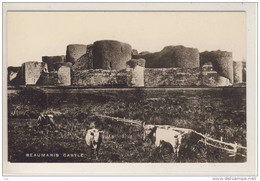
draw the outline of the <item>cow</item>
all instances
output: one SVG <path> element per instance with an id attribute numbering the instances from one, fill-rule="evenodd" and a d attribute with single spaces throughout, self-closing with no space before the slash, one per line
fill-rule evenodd
<path id="1" fill-rule="evenodd" d="M 161 147 L 162 140 L 163 141 L 169 143 L 170 143 L 173 149 L 173 151 L 177 158 L 179 157 L 179 152 L 182 139 L 182 134 L 181 134 L 178 132 L 171 129 L 167 129 L 157 128 L 155 134 L 155 146 L 157 147 Z"/>
<path id="2" fill-rule="evenodd" d="M 96 156 L 96 160 L 98 160 L 98 153 L 100 148 L 101 142 L 102 144 L 103 131 L 101 131 L 95 128 L 93 128 L 88 130 L 86 135 L 85 138 L 86 143 L 90 148 L 91 154 L 90 152 L 91 156 L 91 160 L 93 157 L 94 156 Z"/>
<path id="3" fill-rule="evenodd" d="M 154 125 L 148 125 L 148 124 L 146 125 L 144 121 L 143 123 L 143 130 L 144 130 L 143 134 L 143 138 L 144 142 L 148 137 L 151 141 L 154 141 L 155 133 L 157 127 Z"/>
<path id="4" fill-rule="evenodd" d="M 53 129 L 57 129 L 57 127 L 53 119 L 53 115 L 51 114 L 45 114 L 41 113 L 38 118 L 37 123 L 37 128 L 38 130 L 42 130 L 44 126 L 46 126 L 51 125 L 49 126 Z"/>

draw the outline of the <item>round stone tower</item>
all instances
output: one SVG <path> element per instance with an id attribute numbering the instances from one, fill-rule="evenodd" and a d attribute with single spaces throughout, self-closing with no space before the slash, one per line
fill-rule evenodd
<path id="1" fill-rule="evenodd" d="M 85 54 L 86 54 L 87 50 L 87 45 L 79 44 L 72 44 L 67 46 L 66 55 L 66 62 L 71 62 L 73 64 L 81 57 Z"/>
<path id="2" fill-rule="evenodd" d="M 206 63 L 208 62 L 212 62 L 213 68 L 219 75 L 229 79 L 229 80 L 232 85 L 233 81 L 233 66 L 232 53 L 230 52 L 223 51 L 217 50 L 219 51 L 213 51 L 209 52 L 207 51 L 200 53 L 200 66 L 202 66 Z"/>
<path id="3" fill-rule="evenodd" d="M 126 68 L 126 62 L 130 60 L 131 58 L 132 47 L 128 44 L 117 41 L 111 40 L 101 40 L 103 41 L 98 41 L 94 42 L 93 47 L 93 68 L 96 69 L 116 70 L 121 70 Z"/>

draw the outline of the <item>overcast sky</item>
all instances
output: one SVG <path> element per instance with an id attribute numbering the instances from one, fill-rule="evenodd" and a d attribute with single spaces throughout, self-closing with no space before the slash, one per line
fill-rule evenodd
<path id="1" fill-rule="evenodd" d="M 198 48 L 200 52 L 205 51 L 220 50 L 233 52 L 233 57 L 234 61 L 242 61 L 246 56 L 246 14 L 242 12 L 8 12 L 7 31 L 7 46 L 8 66 L 20 66 L 23 62 L 30 61 L 41 61 L 42 56 L 66 55 L 66 46 L 69 44 L 91 44 L 95 41 L 105 39 L 116 40 L 128 43 L 139 52 L 144 51 L 156 52 L 162 50 L 164 46 L 173 45 L 182 45 L 189 47 Z"/>

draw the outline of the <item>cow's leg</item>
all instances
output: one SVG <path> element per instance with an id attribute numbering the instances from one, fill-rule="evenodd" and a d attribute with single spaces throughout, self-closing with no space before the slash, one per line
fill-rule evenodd
<path id="1" fill-rule="evenodd" d="M 98 144 L 96 150 L 96 158 L 98 161 L 99 154 L 100 144 Z"/>
<path id="2" fill-rule="evenodd" d="M 49 123 L 52 129 L 56 129 L 56 126 L 54 121 L 52 121 L 54 120 L 50 118 Z"/>
<path id="3" fill-rule="evenodd" d="M 40 122 L 37 126 L 37 130 L 39 131 L 43 131 L 44 125 L 41 123 Z"/>
<path id="4" fill-rule="evenodd" d="M 94 150 L 95 149 L 91 146 L 90 150 L 90 154 L 91 160 L 93 160 Z"/>
<path id="5" fill-rule="evenodd" d="M 176 154 L 177 158 L 179 158 L 179 151 L 181 146 L 182 140 L 182 138 L 183 137 L 179 136 L 177 141 Z"/>
<path id="6" fill-rule="evenodd" d="M 86 148 L 86 158 L 92 160 L 92 150 L 91 145 L 88 145 L 87 143 Z"/>
<path id="7" fill-rule="evenodd" d="M 176 150 L 177 158 L 179 158 L 179 154 L 180 146 L 179 144 Z"/>
<path id="8" fill-rule="evenodd" d="M 40 118 L 38 118 L 37 123 L 37 130 L 39 130 L 43 129 L 43 120 Z"/>
<path id="9" fill-rule="evenodd" d="M 98 151 L 99 151 L 97 147 L 96 152 L 96 160 L 98 160 Z"/>
<path id="10" fill-rule="evenodd" d="M 176 155 L 177 155 L 177 151 L 176 148 L 173 147 L 173 154 Z"/>
<path id="11" fill-rule="evenodd" d="M 155 133 L 152 134 L 152 140 L 151 138 L 153 144 L 154 142 L 155 144 L 156 138 Z"/>
<path id="12" fill-rule="evenodd" d="M 155 145 L 157 147 L 159 147 L 161 144 L 161 140 L 158 138 L 156 138 Z"/>
<path id="13" fill-rule="evenodd" d="M 143 137 L 143 141 L 147 140 L 146 139 L 146 132 L 144 130 Z"/>
<path id="14" fill-rule="evenodd" d="M 170 141 L 172 142 L 169 142 L 172 148 L 171 153 L 171 158 L 172 156 L 171 161 L 171 162 L 174 161 L 175 163 L 176 159 L 176 151 L 177 153 L 176 148 L 176 142 L 174 141 Z"/>
<path id="15" fill-rule="evenodd" d="M 38 132 L 40 129 L 40 124 L 38 122 L 36 129 Z"/>
<path id="16" fill-rule="evenodd" d="M 159 148 L 159 153 L 161 153 L 162 149 L 161 150 L 162 144 L 162 140 L 158 139 L 160 140 L 156 140 L 157 142 L 155 144 L 157 148 L 157 151 Z"/>

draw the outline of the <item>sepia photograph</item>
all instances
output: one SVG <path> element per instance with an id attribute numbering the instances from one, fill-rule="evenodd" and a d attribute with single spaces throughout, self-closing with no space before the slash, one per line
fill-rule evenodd
<path id="1" fill-rule="evenodd" d="M 176 165 L 184 163 L 230 163 L 235 164 L 248 162 L 248 121 L 257 121 L 248 119 L 247 74 L 247 65 L 256 60 L 248 60 L 247 43 L 247 15 L 245 11 L 184 12 L 176 11 L 91 11 L 6 11 L 6 75 L 7 103 L 6 107 L 7 141 L 7 164 L 22 163 L 163 163 L 172 163 Z"/>

